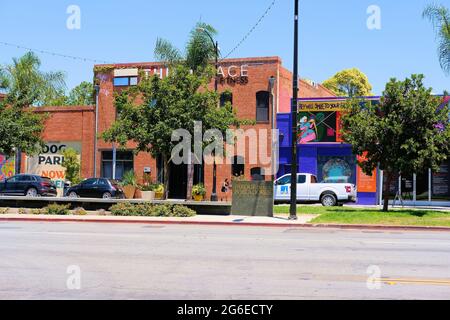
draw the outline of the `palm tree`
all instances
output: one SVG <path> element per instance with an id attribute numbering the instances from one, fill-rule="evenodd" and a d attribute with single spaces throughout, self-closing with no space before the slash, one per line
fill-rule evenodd
<path id="1" fill-rule="evenodd" d="M 433 4 L 426 7 L 423 13 L 423 17 L 431 21 L 437 33 L 437 38 L 439 43 L 438 48 L 438 54 L 441 67 L 448 76 L 450 73 L 450 10 L 442 5 Z"/>
<path id="2" fill-rule="evenodd" d="M 205 23 L 199 22 L 195 26 L 190 33 L 189 39 L 186 45 L 185 52 L 182 52 L 171 43 L 164 39 L 158 38 L 154 52 L 155 57 L 158 61 L 163 62 L 171 66 L 178 64 L 183 64 L 189 67 L 195 73 L 201 72 L 207 68 L 215 57 L 216 53 L 214 44 L 209 37 L 208 33 L 212 36 L 217 35 L 217 31 L 210 25 Z M 187 199 L 191 199 L 192 197 L 191 193 L 193 185 L 194 165 L 189 163 L 187 170 L 188 170 L 187 187 Z"/>
<path id="3" fill-rule="evenodd" d="M 158 61 L 164 62 L 170 65 L 181 63 L 187 65 L 195 72 L 199 71 L 206 67 L 215 57 L 215 48 L 207 34 L 203 29 L 213 36 L 217 35 L 217 31 L 210 25 L 199 21 L 192 30 L 184 52 L 182 52 L 167 40 L 159 38 L 157 39 L 156 46 L 154 51 L 155 57 Z"/>
<path id="4" fill-rule="evenodd" d="M 65 75 L 61 72 L 44 72 L 40 70 L 41 61 L 33 52 L 29 52 L 19 58 L 13 58 L 13 63 L 0 68 L 0 92 L 7 93 L 6 102 L 7 104 L 21 108 L 44 105 L 49 100 L 64 92 L 66 86 L 64 81 Z"/>

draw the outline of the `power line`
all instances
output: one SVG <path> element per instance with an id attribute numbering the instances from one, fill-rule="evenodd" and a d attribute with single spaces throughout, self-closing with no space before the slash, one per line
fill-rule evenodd
<path id="1" fill-rule="evenodd" d="M 82 61 L 87 62 L 92 62 L 102 64 L 113 64 L 113 62 L 104 61 L 104 60 L 95 59 L 87 58 L 76 56 L 69 55 L 53 52 L 44 50 L 36 49 L 31 48 L 16 44 L 0 41 L 0 44 L 5 46 L 18 48 L 19 49 L 23 49 L 25 50 L 39 53 L 54 56 L 56 56 L 69 59 Z"/>
<path id="2" fill-rule="evenodd" d="M 261 17 L 259 19 L 256 23 L 245 35 L 235 47 L 225 56 L 222 58 L 224 59 L 228 58 L 231 54 L 241 46 L 253 32 L 264 19 L 268 14 L 274 6 L 276 2 L 276 0 L 273 0 L 272 2 Z"/>

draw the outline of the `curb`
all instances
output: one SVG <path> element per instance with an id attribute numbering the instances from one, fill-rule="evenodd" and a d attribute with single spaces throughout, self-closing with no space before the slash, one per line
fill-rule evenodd
<path id="1" fill-rule="evenodd" d="M 366 225 L 332 224 L 312 224 L 308 223 L 304 224 L 276 223 L 241 222 L 225 222 L 203 221 L 188 221 L 140 220 L 130 220 L 125 219 L 121 220 L 111 219 L 87 219 L 79 218 L 75 219 L 71 218 L 63 218 L 59 219 L 55 218 L 40 218 L 4 217 L 0 217 L 0 222 L 49 222 L 53 223 L 60 222 L 72 222 L 93 223 L 140 224 L 173 225 L 194 225 L 217 226 L 244 227 L 290 228 L 327 229 L 360 230 L 401 231 L 419 231 L 442 232 L 450 232 L 450 227 L 436 227 L 418 226 Z"/>

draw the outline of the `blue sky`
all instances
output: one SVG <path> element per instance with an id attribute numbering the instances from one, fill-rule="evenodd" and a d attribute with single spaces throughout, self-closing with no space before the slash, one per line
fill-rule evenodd
<path id="1" fill-rule="evenodd" d="M 89 58 L 115 62 L 153 61 L 153 50 L 157 36 L 171 40 L 176 45 L 182 49 L 192 26 L 199 20 L 212 24 L 219 32 L 218 39 L 222 51 L 227 52 L 232 49 L 256 22 L 273 0 L 228 0 L 224 1 L 208 0 L 157 0 L 102 0 L 40 1 L 0 0 L 0 41 L 18 44 L 33 48 Z M 374 94 L 381 94 L 385 84 L 391 77 L 403 78 L 413 73 L 425 73 L 427 86 L 433 87 L 435 94 L 450 89 L 450 80 L 441 70 L 437 59 L 435 35 L 430 23 L 422 19 L 421 13 L 426 4 L 434 0 L 300 0 L 300 76 L 322 82 L 341 69 L 356 67 L 366 73 L 374 87 Z M 292 70 L 293 0 L 277 0 L 272 10 L 246 41 L 234 52 L 233 57 L 268 56 L 277 55 L 281 57 L 285 66 Z M 44 70 L 61 70 L 67 73 L 67 86 L 71 88 L 84 80 L 91 81 L 93 63 L 40 54 Z M 81 30 L 70 30 L 66 28 L 67 6 L 75 4 L 81 8 Z M 375 4 L 381 8 L 381 30 L 369 30 L 366 25 L 368 6 Z M 24 54 L 25 50 L 0 45 L 0 64 L 9 63 L 12 58 Z M 450 0 L 441 0 L 440 3 L 450 7 Z"/>

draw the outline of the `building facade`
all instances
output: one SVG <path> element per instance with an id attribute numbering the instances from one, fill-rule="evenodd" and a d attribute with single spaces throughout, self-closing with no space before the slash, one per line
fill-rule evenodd
<path id="1" fill-rule="evenodd" d="M 141 76 L 156 75 L 163 78 L 171 71 L 162 63 L 148 63 L 129 63 L 109 65 L 97 65 L 94 69 L 98 93 L 96 106 L 64 107 L 48 107 L 36 108 L 36 112 L 44 112 L 49 114 L 44 134 L 46 147 L 42 154 L 34 157 L 24 157 L 21 170 L 47 176 L 57 181 L 57 185 L 62 188 L 64 177 L 64 170 L 61 166 L 61 151 L 70 146 L 80 153 L 82 178 L 96 176 L 120 179 L 125 172 L 132 170 L 141 178 L 144 172 L 151 172 L 152 179 L 161 181 L 164 175 L 161 160 L 146 153 L 133 154 L 135 145 L 130 141 L 124 150 L 104 141 L 98 137 L 113 124 L 117 116 L 114 104 L 114 94 L 125 88 L 138 84 Z M 230 101 L 239 119 L 254 121 L 253 125 L 242 126 L 241 130 L 253 129 L 257 132 L 264 130 L 268 132 L 277 127 L 277 113 L 290 110 L 292 90 L 292 73 L 282 66 L 282 60 L 277 57 L 261 57 L 257 58 L 229 59 L 220 61 L 218 91 L 221 95 L 221 104 Z M 217 188 L 219 199 L 223 196 L 220 192 L 220 187 L 224 180 L 241 174 L 248 179 L 271 179 L 264 175 L 264 166 L 257 157 L 256 162 L 252 156 L 256 152 L 257 145 L 246 143 L 245 148 L 232 159 L 232 163 L 217 164 Z M 187 198 L 187 165 L 179 165 L 171 167 L 170 185 L 170 198 L 183 199 Z M 208 164 L 194 166 L 194 184 L 201 182 L 205 184 L 208 199 L 212 190 L 213 165 Z M 300 81 L 300 95 L 304 97 L 326 97 L 333 94 L 321 85 L 306 81 Z M 267 155 L 272 155 L 272 137 L 269 133 L 267 137 Z M 214 80 L 210 84 L 210 90 L 214 89 Z"/>

